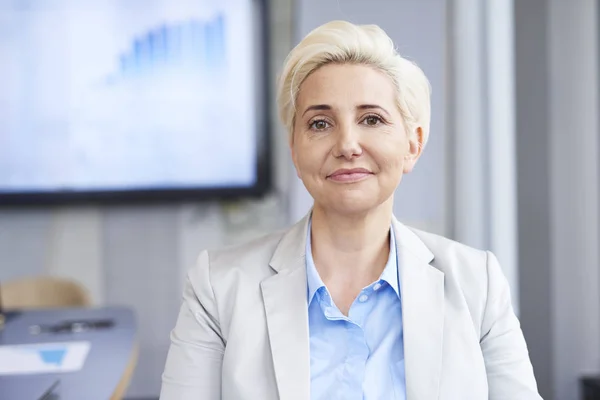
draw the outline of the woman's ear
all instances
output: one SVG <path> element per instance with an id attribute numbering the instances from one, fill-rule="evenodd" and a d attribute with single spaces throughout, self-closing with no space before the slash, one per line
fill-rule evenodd
<path id="1" fill-rule="evenodd" d="M 405 156 L 404 169 L 403 173 L 408 173 L 412 171 L 418 160 L 422 152 L 423 148 L 424 138 L 423 131 L 422 127 L 418 126 L 408 135 L 408 147 L 407 152 Z"/>

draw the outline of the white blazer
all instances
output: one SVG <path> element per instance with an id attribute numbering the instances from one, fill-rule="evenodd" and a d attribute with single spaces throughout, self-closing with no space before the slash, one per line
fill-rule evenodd
<path id="1" fill-rule="evenodd" d="M 286 232 L 273 234 L 245 245 L 220 251 L 202 252 L 195 267 L 189 271 L 178 321 L 171 335 L 171 344 L 163 377 L 161 400 L 308 400 L 310 396 L 310 364 L 305 245 L 308 222 L 307 216 Z M 402 296 L 407 400 L 527 400 L 540 399 L 522 330 L 512 308 L 508 284 L 495 257 L 489 252 L 480 251 L 439 236 L 409 228 L 393 219 L 397 245 L 399 278 Z"/>

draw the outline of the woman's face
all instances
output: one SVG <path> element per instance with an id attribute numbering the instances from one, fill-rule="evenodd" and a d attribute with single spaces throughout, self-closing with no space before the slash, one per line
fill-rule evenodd
<path id="1" fill-rule="evenodd" d="M 391 80 L 388 76 L 372 67 L 361 65 L 341 64 L 329 64 L 318 69 L 302 83 L 297 101 L 294 129 L 291 146 L 293 160 L 298 175 L 315 201 L 316 206 L 344 214 L 365 213 L 391 198 L 403 175 L 411 171 L 420 155 L 422 140 L 422 131 L 420 127 L 411 132 L 406 131 L 404 122 L 395 100 L 395 89 Z"/>

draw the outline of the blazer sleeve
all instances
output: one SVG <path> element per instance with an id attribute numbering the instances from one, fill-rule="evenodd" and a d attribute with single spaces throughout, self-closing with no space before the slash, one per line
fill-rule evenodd
<path id="1" fill-rule="evenodd" d="M 485 362 L 489 391 L 489 400 L 540 400 L 535 379 L 526 344 L 519 322 L 513 310 L 509 286 L 496 258 L 491 252 L 487 252 L 487 265 L 488 281 L 487 300 L 483 318 L 480 344 Z"/>
<path id="2" fill-rule="evenodd" d="M 199 257 L 197 264 L 188 274 L 183 295 L 183 301 L 176 325 L 171 334 L 171 343 L 162 380 L 162 386 L 160 400 L 221 400 L 221 373 L 225 344 L 220 329 L 215 298 L 210 281 L 208 252 L 204 251 Z"/>

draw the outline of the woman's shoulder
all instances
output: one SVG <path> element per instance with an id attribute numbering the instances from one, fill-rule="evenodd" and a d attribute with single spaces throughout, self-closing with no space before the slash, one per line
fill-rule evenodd
<path id="1" fill-rule="evenodd" d="M 429 249 L 433 255 L 431 263 L 434 267 L 442 271 L 450 281 L 455 283 L 463 289 L 476 288 L 486 288 L 488 279 L 490 263 L 496 263 L 496 257 L 489 251 L 475 248 L 444 236 L 411 228 L 409 228 L 424 244 Z"/>
<path id="2" fill-rule="evenodd" d="M 473 247 L 439 234 L 428 232 L 412 227 L 406 227 L 418 237 L 433 254 L 435 258 L 439 260 L 452 259 L 457 259 L 462 261 L 466 261 L 470 265 L 481 265 L 485 266 L 489 251 L 484 250 Z"/>
<path id="3" fill-rule="evenodd" d="M 214 284 L 224 280 L 229 281 L 229 277 L 242 275 L 248 277 L 254 277 L 259 280 L 272 274 L 269 264 L 277 247 L 284 235 L 286 231 L 276 231 L 245 242 L 213 249 L 206 249 L 201 252 L 196 263 L 190 271 L 192 276 L 199 275 L 194 271 L 204 270 L 209 274 L 211 283 Z"/>
<path id="4" fill-rule="evenodd" d="M 476 327 L 480 327 L 483 317 L 490 290 L 502 289 L 504 291 L 508 291 L 508 284 L 496 257 L 492 252 L 475 248 L 443 236 L 415 229 L 409 228 L 433 254 L 431 265 L 445 274 L 445 286 L 448 296 L 459 293 L 461 298 L 466 302 Z"/>
<path id="5" fill-rule="evenodd" d="M 286 232 L 284 229 L 266 234 L 245 242 L 213 249 L 207 251 L 211 264 L 212 268 L 224 268 L 239 263 L 247 264 L 249 262 L 259 263 L 266 260 L 267 265 L 277 246 Z"/>

